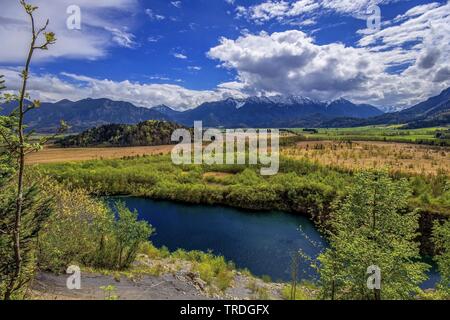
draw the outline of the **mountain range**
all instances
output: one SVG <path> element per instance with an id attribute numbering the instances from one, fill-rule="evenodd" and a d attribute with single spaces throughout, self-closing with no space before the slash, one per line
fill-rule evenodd
<path id="1" fill-rule="evenodd" d="M 159 120 L 172 121 L 189 127 L 193 126 L 194 121 L 203 121 L 204 127 L 288 127 L 319 126 L 322 122 L 327 121 L 340 117 L 348 117 L 361 119 L 383 114 L 381 110 L 369 105 L 357 105 L 343 99 L 330 102 L 323 102 L 301 97 L 290 96 L 286 97 L 278 96 L 274 97 L 252 97 L 245 99 L 228 99 L 220 101 L 204 103 L 196 108 L 182 112 L 176 111 L 167 106 L 159 106 L 152 108 L 137 107 L 130 103 L 105 99 L 86 99 L 74 102 L 68 100 L 64 100 L 54 103 L 42 103 L 40 109 L 32 110 L 26 114 L 25 121 L 29 129 L 44 133 L 56 131 L 62 119 L 71 127 L 71 132 L 80 132 L 90 128 L 112 123 L 121 124 L 136 124 L 148 120 Z M 0 114 L 5 115 L 11 113 L 17 105 L 11 103 L 3 105 Z"/>
<path id="2" fill-rule="evenodd" d="M 95 127 L 108 124 L 136 124 L 148 120 L 172 120 L 166 116 L 152 109 L 144 108 L 139 108 L 128 102 L 114 101 L 107 99 L 86 99 L 74 102 L 69 100 L 64 100 L 54 103 L 42 103 L 40 108 L 29 111 L 25 117 L 25 122 L 28 128 L 43 133 L 51 133 L 57 131 L 62 119 L 70 126 L 70 132 L 80 132 Z M 2 106 L 1 115 L 10 114 L 18 104 L 10 103 Z"/>
<path id="3" fill-rule="evenodd" d="M 341 117 L 349 117 L 362 119 L 383 114 L 379 109 L 369 105 L 357 105 L 345 99 L 341 99 L 330 102 L 322 102 L 302 97 L 292 96 L 276 96 L 274 97 L 252 97 L 245 99 L 235 99 L 231 98 L 221 101 L 205 103 L 194 109 L 182 112 L 177 112 L 166 106 L 160 106 L 155 109 L 159 112 L 186 126 L 191 126 L 194 121 L 202 121 L 204 126 L 209 127 L 225 127 L 229 128 L 238 127 L 303 127 L 307 126 L 312 127 L 320 126 L 322 122 Z"/>
<path id="4" fill-rule="evenodd" d="M 332 127 L 378 125 L 383 125 L 406 124 L 406 128 L 415 128 L 441 126 L 450 124 L 450 88 L 447 88 L 438 95 L 430 98 L 422 102 L 404 110 L 398 112 L 388 113 L 378 116 L 365 119 L 336 119 L 331 123 L 324 123 L 324 126 Z"/>
<path id="5" fill-rule="evenodd" d="M 373 106 L 366 104 L 356 104 L 344 99 L 325 102 L 297 96 L 250 97 L 245 99 L 237 99 L 229 98 L 225 100 L 204 103 L 196 108 L 181 112 L 164 105 L 151 108 L 136 107 L 131 103 L 106 99 L 86 99 L 74 102 L 68 100 L 64 100 L 54 103 L 42 103 L 38 110 L 31 110 L 26 116 L 25 121 L 29 129 L 44 133 L 55 132 L 59 126 L 60 120 L 64 120 L 71 128 L 71 132 L 79 132 L 106 124 L 135 124 L 148 120 L 172 121 L 191 128 L 194 121 L 202 121 L 205 127 L 225 127 L 229 128 L 248 127 L 277 127 L 281 128 L 298 127 L 345 127 L 388 124 L 405 124 L 410 127 L 419 127 L 443 125 L 450 124 L 450 87 L 439 95 L 431 98 L 412 107 L 399 112 L 385 113 Z M 9 114 L 16 106 L 11 103 L 2 106 L 1 115 Z"/>

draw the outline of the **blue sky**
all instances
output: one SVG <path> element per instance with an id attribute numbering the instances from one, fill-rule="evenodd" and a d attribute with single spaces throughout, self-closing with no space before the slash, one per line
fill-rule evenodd
<path id="1" fill-rule="evenodd" d="M 73 0 L 49 1 L 37 0 L 33 2 L 40 6 L 39 16 L 51 18 L 50 29 L 56 33 L 59 41 L 55 47 L 37 57 L 33 64 L 33 80 L 30 87 L 32 94 L 44 100 L 53 101 L 64 98 L 106 97 L 129 101 L 141 106 L 149 107 L 164 103 L 179 109 L 192 108 L 203 102 L 234 96 L 292 94 L 325 100 L 345 97 L 356 102 L 365 102 L 380 106 L 405 107 L 436 93 L 450 85 L 449 46 L 450 22 L 448 1 L 388 0 L 294 0 L 290 1 L 266 0 L 184 0 L 178 1 L 100 0 L 95 4 L 87 0 Z M 21 13 L 17 1 L 0 0 L 4 9 L 0 14 L 0 36 L 6 39 L 7 52 L 0 52 L 0 73 L 5 74 L 11 89 L 18 84 L 17 73 L 21 65 L 27 38 L 26 16 Z M 81 8 L 82 30 L 68 30 L 65 24 L 67 17 L 66 8 L 73 3 Z M 367 33 L 367 8 L 375 2 L 381 10 L 381 28 Z"/>

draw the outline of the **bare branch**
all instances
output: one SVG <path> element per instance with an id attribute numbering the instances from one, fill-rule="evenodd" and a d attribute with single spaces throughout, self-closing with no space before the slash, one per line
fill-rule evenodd
<path id="1" fill-rule="evenodd" d="M 36 34 L 36 38 L 38 38 L 40 34 L 46 30 L 49 24 L 49 19 L 47 19 L 45 25 L 41 28 L 40 28 Z"/>
<path id="2" fill-rule="evenodd" d="M 0 90 L 6 89 L 6 86 L 3 84 L 5 84 L 4 75 L 0 75 Z"/>

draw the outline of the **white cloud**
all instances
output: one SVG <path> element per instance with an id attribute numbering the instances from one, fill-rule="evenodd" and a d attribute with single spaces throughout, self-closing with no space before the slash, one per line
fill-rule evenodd
<path id="1" fill-rule="evenodd" d="M 382 5 L 402 1 L 409 1 L 407 0 L 338 0 L 340 1 L 332 0 L 320 0 L 322 9 L 333 11 L 341 14 L 345 14 L 364 19 L 367 17 L 367 11 L 370 6 L 375 4 L 378 5 Z"/>
<path id="2" fill-rule="evenodd" d="M 386 28 L 380 31 L 362 38 L 359 42 L 360 46 L 364 47 L 372 52 L 376 52 L 384 57 L 384 62 L 389 65 L 397 66 L 408 61 L 407 67 L 400 75 L 401 82 L 397 86 L 403 85 L 411 94 L 415 94 L 418 99 L 434 94 L 450 85 L 450 77 L 447 71 L 450 70 L 450 3 L 441 5 L 431 4 L 427 6 L 420 5 L 411 9 L 401 16 L 401 23 Z"/>
<path id="3" fill-rule="evenodd" d="M 45 102 L 50 101 L 52 102 L 64 99 L 77 100 L 81 97 L 88 97 L 85 89 L 75 84 L 65 81 L 54 75 L 47 74 L 37 75 L 32 73 L 29 79 L 27 91 L 33 99 L 40 99 Z M 4 75 L 6 80 L 7 92 L 17 92 L 21 86 L 20 70 L 13 68 L 0 68 L 0 74 Z"/>
<path id="4" fill-rule="evenodd" d="M 178 59 L 187 59 L 187 56 L 181 53 L 174 53 L 173 56 Z"/>
<path id="5" fill-rule="evenodd" d="M 147 39 L 148 42 L 152 42 L 153 43 L 157 42 L 163 38 L 163 36 L 159 35 L 155 36 L 149 36 Z"/>
<path id="6" fill-rule="evenodd" d="M 151 20 L 164 20 L 165 18 L 165 16 L 154 13 L 155 12 L 151 9 L 146 9 L 145 11 L 146 15 L 148 15 L 149 16 Z"/>
<path id="7" fill-rule="evenodd" d="M 172 79 L 166 76 L 158 75 L 151 75 L 153 76 L 149 76 L 146 78 L 153 80 L 167 81 L 171 81 Z"/>
<path id="8" fill-rule="evenodd" d="M 117 29 L 118 28 L 114 28 L 104 27 L 107 31 L 111 32 L 112 36 L 112 41 L 113 41 L 117 44 L 122 47 L 128 48 L 132 48 L 136 47 L 137 43 L 134 40 L 135 36 L 133 34 L 126 31 Z"/>
<path id="9" fill-rule="evenodd" d="M 81 7 L 81 30 L 69 30 L 66 26 L 66 21 L 69 16 L 66 11 L 69 6 L 74 4 L 74 0 L 62 0 L 54 1 L 34 0 L 32 3 L 40 7 L 36 14 L 36 23 L 42 26 L 46 18 L 50 19 L 48 30 L 56 33 L 57 41 L 50 51 L 36 53 L 35 60 L 58 58 L 62 57 L 86 59 L 92 60 L 104 57 L 111 46 L 122 45 L 129 46 L 133 40 L 132 35 L 123 28 L 117 26 L 123 26 L 129 23 L 127 16 L 136 11 L 138 6 L 137 0 L 119 0 L 105 1 L 77 0 L 76 4 Z M 17 1 L 2 1 L 0 15 L 0 37 L 2 41 L 2 50 L 0 50 L 0 62 L 7 63 L 24 62 L 30 37 L 29 20 Z M 121 12 L 120 16 L 114 15 L 114 19 L 111 19 L 111 12 Z"/>
<path id="10" fill-rule="evenodd" d="M 315 45 L 312 38 L 308 37 L 304 32 L 294 30 L 270 34 L 264 33 L 256 35 L 244 35 L 236 40 L 222 39 L 220 45 L 210 50 L 208 54 L 212 58 L 222 60 L 222 66 L 228 68 L 237 70 L 241 82 L 245 85 L 247 90 L 258 92 L 290 94 L 302 94 L 316 98 L 325 99 L 333 98 L 344 92 L 350 92 L 358 89 L 366 83 L 368 73 L 379 72 L 381 67 L 374 62 L 367 59 L 365 50 L 347 47 L 341 44 L 332 44 L 321 46 Z"/>
<path id="11" fill-rule="evenodd" d="M 328 12 L 334 12 L 365 19 L 367 16 L 367 10 L 371 4 L 376 4 L 381 5 L 401 1 L 409 1 L 407 0 L 296 0 L 292 1 L 282 0 L 269 0 L 262 3 L 248 7 L 238 6 L 236 10 L 238 17 L 245 17 L 258 23 L 265 22 L 271 20 L 277 20 L 284 23 L 288 18 L 306 16 L 305 20 L 312 17 L 309 15 L 316 15 Z"/>
<path id="12" fill-rule="evenodd" d="M 414 7 L 383 26 L 382 30 L 368 35 L 362 30 L 358 33 L 362 35 L 357 47 L 350 47 L 337 43 L 322 45 L 315 44 L 314 40 L 302 32 L 293 30 L 270 34 L 263 33 L 256 35 L 246 34 L 235 40 L 223 39 L 219 45 L 209 51 L 210 57 L 221 61 L 223 67 L 236 70 L 243 90 L 250 93 L 283 94 L 300 94 L 319 99 L 332 99 L 343 96 L 357 102 L 370 103 L 381 106 L 406 107 L 418 102 L 450 86 L 450 4 L 431 3 Z M 297 2 L 270 1 L 248 8 L 238 7 L 238 13 L 256 21 L 285 18 L 292 15 L 292 7 Z M 317 2 L 322 8 L 355 16 L 365 11 L 371 0 L 346 0 L 340 1 L 322 0 Z M 383 4 L 394 1 L 383 0 L 376 3 Z"/>
<path id="13" fill-rule="evenodd" d="M 171 4 L 177 8 L 181 8 L 182 4 L 182 2 L 180 1 L 172 1 Z"/>
<path id="14" fill-rule="evenodd" d="M 283 20 L 283 19 L 301 15 L 318 9 L 321 6 L 313 0 L 305 0 L 295 1 L 291 3 L 284 1 L 270 1 L 272 0 L 266 2 L 246 8 L 241 6 L 237 8 L 238 16 L 245 16 L 250 19 L 259 22 L 264 22 L 273 19 Z"/>
<path id="15" fill-rule="evenodd" d="M 188 70 L 193 71 L 198 71 L 202 70 L 202 67 L 198 66 L 188 66 Z"/>
<path id="16" fill-rule="evenodd" d="M 174 84 L 146 84 L 123 81 L 102 80 L 71 74 L 52 75 L 46 74 L 34 74 L 30 81 L 30 91 L 34 97 L 47 101 L 53 101 L 68 98 L 74 100 L 89 97 L 106 97 L 111 99 L 128 101 L 140 106 L 153 106 L 163 103 L 180 109 L 194 107 L 203 102 L 222 99 L 232 95 L 241 96 L 252 94 L 300 94 L 318 99 L 333 99 L 343 96 L 357 102 L 371 103 L 375 105 L 405 107 L 429 97 L 450 86 L 450 4 L 431 3 L 414 7 L 383 26 L 383 30 L 368 35 L 362 34 L 357 47 L 350 47 L 339 43 L 317 44 L 314 39 L 301 31 L 293 30 L 269 34 L 265 33 L 253 35 L 247 32 L 237 39 L 222 39 L 220 44 L 208 52 L 209 57 L 220 61 L 222 67 L 235 71 L 238 76 L 237 81 L 220 84 L 213 90 L 190 90 Z M 52 18 L 50 30 L 57 31 L 58 42 L 52 50 L 40 54 L 37 58 L 62 57 L 97 59 L 106 55 L 109 47 L 116 45 L 131 48 L 137 46 L 133 34 L 124 27 L 125 23 L 114 23 L 103 13 L 105 9 L 132 12 L 136 9 L 136 0 L 91 1 L 79 0 L 83 8 L 83 29 L 79 31 L 70 31 L 65 28 L 65 6 L 73 1 L 61 0 L 50 5 L 42 0 L 35 0 L 41 7 L 39 16 Z M 322 8 L 352 15 L 369 2 L 364 0 L 314 1 L 303 0 L 294 2 L 278 1 L 265 2 L 265 6 L 245 8 L 238 7 L 237 12 L 256 21 L 302 17 L 302 12 L 315 13 L 314 5 L 319 3 Z M 24 60 L 17 53 L 25 53 L 29 35 L 26 18 L 11 1 L 2 5 L 0 16 L 0 33 L 3 48 L 9 49 L 0 51 L 0 62 L 10 63 Z M 2 68 L 0 72 L 6 74 L 9 87 L 17 89 L 20 80 L 15 70 Z M 300 23 L 314 23 L 314 17 L 296 20 Z M 179 59 L 188 59 L 185 54 L 176 51 L 173 56 Z M 163 76 L 149 80 L 177 82 Z M 159 41 L 159 36 L 148 37 L 149 42 Z M 189 66 L 188 70 L 195 71 L 196 66 Z M 183 51 L 178 48 L 172 50 Z"/>
<path id="17" fill-rule="evenodd" d="M 431 3 L 417 6 L 412 8 L 405 13 L 396 17 L 394 20 L 396 22 L 404 20 L 408 18 L 419 16 L 425 13 L 430 10 L 434 9 L 440 6 L 440 4 L 435 2 Z"/>
<path id="18" fill-rule="evenodd" d="M 183 110 L 196 107 L 205 102 L 221 100 L 230 97 L 244 97 L 237 87 L 230 84 L 219 85 L 215 90 L 191 90 L 175 84 L 149 84 L 134 82 L 128 80 L 120 81 L 114 81 L 106 79 L 101 80 L 90 77 L 68 73 L 62 73 L 59 75 L 51 75 L 47 74 L 41 75 L 35 74 L 31 74 L 28 91 L 33 99 L 41 99 L 41 101 L 46 101 L 55 102 L 63 99 L 78 100 L 86 98 L 107 98 L 120 101 L 126 101 L 142 107 L 151 107 L 163 104 L 170 106 L 178 110 Z M 7 84 L 8 89 L 13 90 L 18 90 L 20 83 L 19 71 L 11 68 L 0 68 L 0 74 L 4 74 Z M 160 76 L 150 76 L 155 80 L 168 80 L 170 79 Z M 175 79 L 174 82 L 182 82 L 182 79 Z"/>
<path id="19" fill-rule="evenodd" d="M 299 94 L 318 99 L 334 99 L 342 96 L 357 102 L 386 106 L 406 107 L 437 93 L 450 86 L 449 72 L 450 68 L 450 4 L 439 6 L 429 6 L 427 11 L 422 7 L 409 10 L 402 23 L 362 37 L 357 48 L 337 43 L 321 45 L 316 44 L 313 38 L 298 30 L 291 30 L 270 34 L 263 32 L 255 35 L 245 34 L 235 40 L 222 38 L 220 44 L 210 50 L 208 54 L 211 58 L 220 60 L 222 67 L 236 71 L 244 92 L 251 94 Z M 396 68 L 402 68 L 393 73 Z"/>

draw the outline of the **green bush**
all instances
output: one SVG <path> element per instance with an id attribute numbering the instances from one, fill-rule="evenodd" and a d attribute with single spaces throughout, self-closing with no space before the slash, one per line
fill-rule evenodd
<path id="1" fill-rule="evenodd" d="M 90 197 L 84 190 L 78 189 L 69 191 L 62 187 L 49 182 L 44 187 L 47 194 L 52 196 L 56 205 L 56 209 L 47 222 L 39 240 L 39 254 L 38 259 L 41 269 L 57 272 L 63 272 L 70 264 L 78 264 L 83 266 L 121 270 L 129 267 L 135 258 L 141 245 L 147 241 L 153 230 L 146 222 L 137 221 L 137 212 L 131 212 L 121 203 L 116 204 L 117 212 L 117 217 L 107 204 L 97 199 Z"/>
<path id="2" fill-rule="evenodd" d="M 201 279 L 210 285 L 214 285 L 222 291 L 223 291 L 229 288 L 234 278 L 234 273 L 235 267 L 233 263 L 225 261 L 224 257 L 220 256 L 214 256 L 211 252 L 207 253 L 199 251 L 192 251 L 188 252 L 180 249 L 171 254 L 173 258 L 193 262 L 193 271 L 198 272 Z"/>

